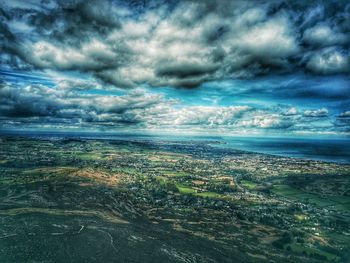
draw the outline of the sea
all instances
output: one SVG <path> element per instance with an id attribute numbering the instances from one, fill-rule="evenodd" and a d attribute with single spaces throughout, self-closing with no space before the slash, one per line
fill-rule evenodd
<path id="1" fill-rule="evenodd" d="M 115 140 L 138 141 L 195 141 L 206 142 L 214 147 L 228 147 L 228 148 L 273 155 L 323 161 L 350 164 L 350 137 L 336 138 L 325 138 L 319 137 L 315 138 L 305 137 L 261 137 L 221 136 L 198 136 L 159 134 L 142 134 L 120 133 L 92 132 L 54 132 L 0 131 L 0 136 L 19 136 L 41 138 L 64 138 L 97 139 Z"/>

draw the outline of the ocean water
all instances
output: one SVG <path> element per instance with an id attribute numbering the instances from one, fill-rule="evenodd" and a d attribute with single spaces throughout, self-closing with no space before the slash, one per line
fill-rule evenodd
<path id="1" fill-rule="evenodd" d="M 68 132 L 22 132 L 16 131 L 6 132 L 2 131 L 0 136 L 13 135 L 44 138 L 71 138 L 94 139 L 120 140 L 133 141 L 184 141 L 194 141 L 207 142 L 214 147 L 225 147 L 247 151 L 281 156 L 333 162 L 350 164 L 350 138 L 303 138 L 297 137 L 293 138 L 257 137 L 216 136 L 193 136 L 138 134 L 118 134 L 112 133 Z"/>
<path id="2" fill-rule="evenodd" d="M 237 149 L 262 153 L 283 156 L 307 159 L 341 163 L 350 163 L 350 138 L 339 138 L 335 139 L 315 138 L 258 138 L 248 137 L 250 138 L 236 137 L 224 138 L 226 142 L 226 147 L 231 147 Z"/>

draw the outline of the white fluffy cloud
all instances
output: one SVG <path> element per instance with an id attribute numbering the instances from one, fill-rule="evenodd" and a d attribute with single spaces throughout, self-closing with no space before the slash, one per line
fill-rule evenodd
<path id="1" fill-rule="evenodd" d="M 271 129 L 285 129 L 290 127 L 294 124 L 291 120 L 285 119 L 281 116 L 277 114 L 274 114 L 267 113 L 263 114 L 259 114 L 254 116 L 247 120 L 242 120 L 239 124 L 239 126 L 244 127 L 254 128 Z"/>
<path id="2" fill-rule="evenodd" d="M 339 115 L 339 117 L 346 118 L 350 117 L 350 111 L 346 111 L 342 113 Z"/>
<path id="3" fill-rule="evenodd" d="M 234 49 L 236 45 L 243 50 L 250 54 L 265 58 L 275 58 L 282 59 L 294 54 L 298 51 L 298 44 L 295 37 L 295 33 L 292 28 L 293 27 L 290 21 L 286 17 L 283 16 L 279 17 L 273 18 L 261 23 L 258 23 L 241 34 L 238 39 L 237 44 L 232 46 Z"/>
<path id="4" fill-rule="evenodd" d="M 320 74 L 343 73 L 347 72 L 349 69 L 349 54 L 343 53 L 333 48 L 327 48 L 320 51 L 315 52 L 312 56 L 307 64 L 307 68 L 313 72 L 320 73 Z"/>
<path id="5" fill-rule="evenodd" d="M 284 115 L 289 116 L 297 115 L 298 113 L 298 109 L 296 107 L 292 107 L 288 109 L 284 114 Z"/>
<path id="6" fill-rule="evenodd" d="M 27 59 L 36 66 L 40 68 L 53 68 L 61 70 L 79 70 L 84 71 L 104 69 L 116 64 L 116 60 L 118 59 L 117 54 L 113 49 L 113 47 L 99 40 L 94 39 L 85 43 L 84 43 L 78 48 L 71 47 L 67 46 L 55 45 L 47 41 L 41 41 L 30 44 L 29 43 L 27 48 L 22 49 L 27 53 L 22 56 L 27 56 Z"/>
<path id="7" fill-rule="evenodd" d="M 206 125 L 210 126 L 227 125 L 235 125 L 236 121 L 241 118 L 243 114 L 253 109 L 248 106 L 229 106 L 225 107 L 213 106 L 191 106 L 189 107 L 185 107 L 172 113 L 174 119 L 171 118 L 169 124 L 173 123 L 175 125 Z"/>
<path id="8" fill-rule="evenodd" d="M 307 43 L 311 45 L 322 46 L 339 45 L 347 42 L 347 37 L 344 33 L 336 32 L 327 24 L 323 23 L 320 23 L 311 28 L 309 28 L 304 32 L 303 36 L 303 40 Z"/>
<path id="9" fill-rule="evenodd" d="M 303 114 L 306 117 L 324 117 L 328 116 L 329 113 L 327 109 L 325 108 L 320 108 L 322 109 L 312 110 L 305 110 Z"/>

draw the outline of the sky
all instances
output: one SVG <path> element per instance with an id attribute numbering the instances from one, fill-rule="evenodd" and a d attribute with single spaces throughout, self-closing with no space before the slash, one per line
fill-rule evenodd
<path id="1" fill-rule="evenodd" d="M 184 0 L 180 1 L 72 0 L 0 0 L 0 130 L 92 131 L 196 134 L 264 136 L 350 136 L 350 3 L 346 1 L 262 1 L 207 0 L 197 1 Z"/>

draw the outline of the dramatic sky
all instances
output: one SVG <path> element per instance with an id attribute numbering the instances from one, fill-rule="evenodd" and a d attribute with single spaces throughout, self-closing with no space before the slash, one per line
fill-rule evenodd
<path id="1" fill-rule="evenodd" d="M 279 135 L 284 136 L 321 135 L 350 136 L 350 3 L 346 1 L 237 1 L 233 0 L 227 1 L 178 1 L 30 0 L 0 0 L 0 129 L 13 130 L 48 130 L 154 132 L 242 135 Z"/>

